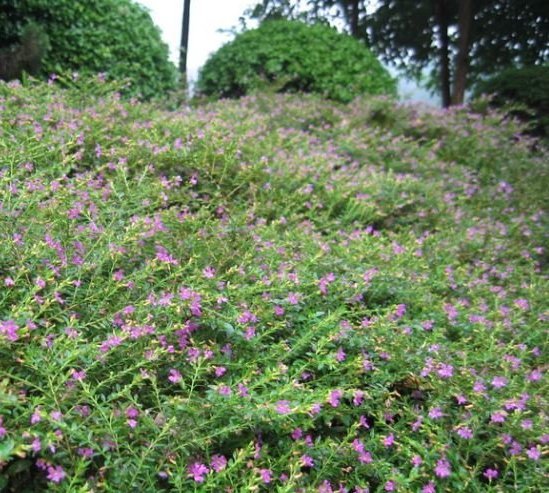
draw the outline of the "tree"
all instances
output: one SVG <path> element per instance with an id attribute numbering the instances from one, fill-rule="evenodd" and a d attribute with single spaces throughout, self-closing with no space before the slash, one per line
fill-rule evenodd
<path id="1" fill-rule="evenodd" d="M 463 103 L 466 90 L 480 80 L 507 67 L 546 63 L 549 58 L 549 2 L 545 0 L 443 0 L 309 0 L 298 3 L 302 9 L 297 11 L 302 18 L 331 22 L 336 18 L 343 21 L 349 32 L 354 36 L 365 41 L 385 62 L 394 65 L 409 76 L 419 79 L 425 70 L 432 70 L 431 85 L 440 92 L 444 106 Z M 274 15 L 296 15 L 296 8 L 289 12 L 289 0 L 264 0 L 248 14 L 260 19 Z"/>

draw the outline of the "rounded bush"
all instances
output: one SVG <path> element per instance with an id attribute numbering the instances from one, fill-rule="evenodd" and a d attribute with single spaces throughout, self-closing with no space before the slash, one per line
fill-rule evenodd
<path id="1" fill-rule="evenodd" d="M 126 93 L 148 98 L 165 91 L 175 88 L 177 71 L 175 67 L 168 59 L 168 46 L 162 42 L 160 32 L 145 9 L 130 0 L 0 0 L 0 46 L 18 45 L 26 25 L 33 23 L 39 24 L 49 39 L 51 47 L 42 59 L 40 74 L 46 77 L 53 73 L 75 71 L 83 75 L 102 72 L 112 79 L 129 79 L 131 84 Z"/>
<path id="2" fill-rule="evenodd" d="M 531 123 L 531 132 L 537 136 L 549 137 L 549 65 L 538 65 L 520 68 L 510 68 L 479 84 L 476 91 L 476 97 L 483 94 L 492 95 L 491 104 L 496 107 L 502 107 L 518 103 L 523 109 L 512 109 L 511 114 Z"/>
<path id="3" fill-rule="evenodd" d="M 263 23 L 259 28 L 243 32 L 212 55 L 201 70 L 197 84 L 198 94 L 223 98 L 240 97 L 253 91 L 271 87 L 280 92 L 312 92 L 337 101 L 346 102 L 361 94 L 396 94 L 396 82 L 365 45 L 348 35 L 339 33 L 334 29 L 321 24 L 309 25 L 297 21 L 274 20 Z"/>

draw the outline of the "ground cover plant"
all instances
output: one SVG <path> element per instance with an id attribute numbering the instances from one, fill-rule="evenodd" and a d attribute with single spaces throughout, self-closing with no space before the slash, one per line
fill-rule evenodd
<path id="1" fill-rule="evenodd" d="M 542 491 L 546 476 L 542 458 L 547 449 L 545 325 L 547 321 L 547 259 L 543 211 L 547 185 L 547 153 L 520 134 L 519 125 L 490 110 L 472 112 L 460 107 L 445 111 L 399 106 L 387 98 L 359 99 L 345 107 L 310 96 L 267 95 L 171 111 L 121 98 L 101 81 L 61 91 L 55 84 L 0 84 L 0 490 L 10 492 L 231 491 L 324 492 L 407 491 L 429 492 Z"/>

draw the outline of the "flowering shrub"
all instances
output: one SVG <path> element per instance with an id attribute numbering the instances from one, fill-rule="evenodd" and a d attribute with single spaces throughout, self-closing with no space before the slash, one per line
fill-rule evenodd
<path id="1" fill-rule="evenodd" d="M 393 106 L 382 99 L 358 101 L 351 107 L 339 107 L 312 97 L 258 96 L 172 112 L 120 99 L 103 84 L 62 91 L 52 85 L 0 85 L 1 128 L 0 215 L 0 487 L 7 491 L 278 491 L 283 492 L 450 491 L 543 491 L 542 455 L 547 451 L 544 353 L 547 288 L 542 215 L 547 155 L 532 153 L 530 142 L 512 139 L 520 128 L 493 112 L 480 117 L 461 109 L 436 112 Z M 399 125 L 380 125 L 379 112 L 398 117 Z"/>

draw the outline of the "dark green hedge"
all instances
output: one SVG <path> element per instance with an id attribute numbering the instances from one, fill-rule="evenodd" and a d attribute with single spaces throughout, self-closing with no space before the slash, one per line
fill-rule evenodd
<path id="1" fill-rule="evenodd" d="M 48 37 L 51 47 L 43 57 L 40 75 L 46 77 L 52 73 L 74 71 L 84 74 L 104 72 L 112 79 L 129 79 L 132 84 L 127 93 L 148 98 L 175 87 L 177 72 L 174 65 L 168 61 L 168 47 L 162 42 L 160 32 L 145 9 L 130 0 L 0 0 L 0 46 L 5 48 L 19 44 L 26 25 L 34 23 L 39 24 Z"/>
<path id="2" fill-rule="evenodd" d="M 263 23 L 259 28 L 243 32 L 212 55 L 201 70 L 197 84 L 198 92 L 204 95 L 218 97 L 240 97 L 253 91 L 270 87 L 280 92 L 306 92 L 317 93 L 337 101 L 347 102 L 362 94 L 396 94 L 396 82 L 365 45 L 351 37 L 324 25 L 308 25 L 297 21 L 273 20 Z"/>

